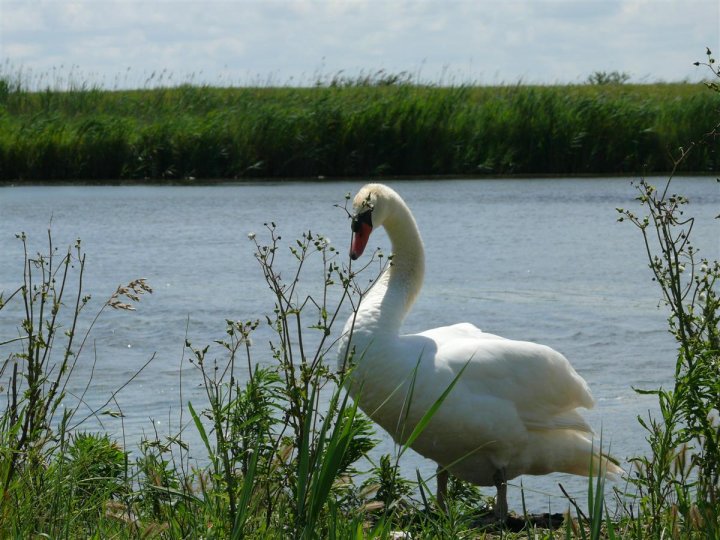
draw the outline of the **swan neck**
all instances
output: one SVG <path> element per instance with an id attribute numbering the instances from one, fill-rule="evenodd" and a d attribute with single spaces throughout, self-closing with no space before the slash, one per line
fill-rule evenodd
<path id="1" fill-rule="evenodd" d="M 384 224 L 392 246 L 392 260 L 389 266 L 361 304 L 359 314 L 361 324 L 371 325 L 374 332 L 390 333 L 397 334 L 404 319 L 414 303 L 422 286 L 425 268 L 423 243 L 414 217 L 403 201 L 398 197 L 394 202 L 394 207 Z"/>

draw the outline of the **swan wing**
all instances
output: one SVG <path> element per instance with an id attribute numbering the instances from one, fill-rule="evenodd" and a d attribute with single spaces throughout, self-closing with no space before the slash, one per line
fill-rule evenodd
<path id="1" fill-rule="evenodd" d="M 505 340 L 507 338 L 484 332 L 476 326 L 470 323 L 459 323 L 453 325 L 435 328 L 427 330 L 416 335 L 429 338 L 439 343 L 445 343 L 459 339 L 476 339 L 480 340 L 493 339 Z"/>
<path id="2" fill-rule="evenodd" d="M 455 339 L 437 343 L 436 364 L 445 365 L 455 376 L 464 369 L 457 390 L 466 394 L 467 398 L 475 396 L 490 396 L 501 399 L 510 407 L 514 408 L 528 430 L 573 429 L 592 433 L 592 429 L 575 409 L 579 407 L 592 408 L 594 402 L 586 382 L 577 373 L 563 355 L 549 347 L 529 342 L 504 339 L 490 334 L 481 338 Z"/>

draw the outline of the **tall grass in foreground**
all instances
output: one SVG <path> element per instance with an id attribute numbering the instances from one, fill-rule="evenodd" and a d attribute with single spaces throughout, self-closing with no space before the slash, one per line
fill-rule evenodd
<path id="1" fill-rule="evenodd" d="M 79 241 L 63 254 L 56 249 L 49 234 L 47 253 L 30 254 L 25 234 L 18 237 L 23 245 L 24 255 L 21 285 L 6 297 L 0 290 L 0 313 L 12 303 L 18 304 L 21 317 L 17 337 L 2 339 L 0 347 L 13 346 L 5 355 L 0 370 L 2 385 L 0 423 L 0 528 L 4 536 L 24 537 L 42 531 L 55 536 L 69 536 L 69 531 L 96 522 L 106 500 L 120 496 L 127 491 L 128 470 L 124 451 L 105 435 L 85 434 L 78 429 L 83 421 L 76 418 L 77 409 L 66 408 L 68 384 L 94 324 L 106 308 L 131 310 L 142 294 L 153 292 L 142 278 L 119 288 L 102 306 L 85 331 L 81 332 L 78 322 L 90 299 L 83 291 L 85 257 Z M 103 414 L 95 409 L 90 415 Z M 92 376 L 85 389 L 92 383 Z"/>
<path id="2" fill-rule="evenodd" d="M 151 179 L 205 179 L 427 175 L 550 174 L 637 174 L 670 171 L 673 167 L 671 152 L 688 141 L 698 139 L 708 118 L 713 116 L 720 105 L 718 97 L 705 91 L 700 84 L 608 84 L 556 86 L 438 87 L 414 84 L 404 78 L 327 85 L 310 88 L 219 88 L 192 86 L 125 91 L 106 91 L 81 85 L 68 90 L 29 91 L 12 82 L 11 73 L 0 75 L 0 180 L 21 181 Z M 679 171 L 711 171 L 719 166 L 717 153 L 711 148 L 699 149 L 681 163 Z"/>

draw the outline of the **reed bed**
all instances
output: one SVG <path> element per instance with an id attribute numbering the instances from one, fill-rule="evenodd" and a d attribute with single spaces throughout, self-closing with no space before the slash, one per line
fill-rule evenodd
<path id="1" fill-rule="evenodd" d="M 364 177 L 440 175 L 550 175 L 659 173 L 672 170 L 680 146 L 699 139 L 707 130 L 720 105 L 720 97 L 700 84 L 596 84 L 557 86 L 442 87 L 414 84 L 401 78 L 363 81 L 334 81 L 311 88 L 224 88 L 190 85 L 132 90 L 104 90 L 83 85 L 61 90 L 30 91 L 0 73 L 0 181 L 47 181 L 166 180 L 263 178 Z M 703 147 L 681 162 L 680 172 L 707 172 L 719 169 L 719 157 L 712 147 Z"/>

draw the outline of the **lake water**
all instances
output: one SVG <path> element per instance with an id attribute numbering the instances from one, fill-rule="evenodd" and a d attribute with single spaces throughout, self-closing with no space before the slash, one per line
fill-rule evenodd
<path id="1" fill-rule="evenodd" d="M 134 450 L 143 434 L 174 434 L 179 425 L 181 371 L 183 400 L 202 408 L 203 395 L 198 374 L 183 355 L 185 337 L 202 346 L 224 337 L 225 319 L 257 319 L 272 310 L 272 300 L 246 235 L 255 231 L 259 240 L 267 239 L 263 223 L 273 221 L 288 242 L 308 229 L 323 233 L 344 253 L 350 241 L 349 223 L 344 212 L 334 206 L 361 186 L 361 182 L 296 182 L 201 186 L 48 186 L 0 188 L 0 288 L 6 295 L 22 283 L 22 246 L 14 234 L 25 231 L 33 251 L 45 251 L 49 226 L 56 246 L 66 247 L 81 237 L 87 256 L 85 289 L 94 296 L 89 311 L 94 313 L 118 285 L 139 277 L 146 277 L 156 292 L 143 299 L 134 313 L 107 312 L 96 325 L 75 374 L 74 393 L 81 393 L 96 357 L 95 376 L 85 399 L 90 407 L 98 407 L 155 353 L 155 360 L 115 398 L 126 418 L 101 417 L 102 428 L 124 438 L 127 449 Z M 404 327 L 408 333 L 466 320 L 493 334 L 545 343 L 564 353 L 590 385 L 598 405 L 586 415 L 615 455 L 624 460 L 645 451 L 644 433 L 635 419 L 656 408 L 654 398 L 637 395 L 632 387 L 649 388 L 670 384 L 674 366 L 674 344 L 666 329 L 666 315 L 646 264 L 640 232 L 631 225 L 617 223 L 616 207 L 637 207 L 629 179 L 578 179 L 449 180 L 387 182 L 403 196 L 414 213 L 425 242 L 427 257 L 425 288 Z M 708 258 L 720 259 L 720 228 L 713 218 L 720 210 L 720 185 L 711 177 L 674 179 L 674 190 L 690 198 L 689 212 L 697 217 L 694 242 Z M 560 482 L 584 501 L 586 481 L 565 475 L 523 478 L 529 509 L 563 511 L 567 506 L 556 485 Z M 0 342 L 17 335 L 18 304 L 0 311 Z M 435 466 L 415 455 L 404 456 L 403 468 L 413 480 L 415 467 L 429 477 Z M 260 329 L 255 341 L 255 358 L 267 360 L 267 330 Z M 319 269 L 302 280 L 312 292 L 322 283 Z M 192 427 L 184 433 L 200 459 L 203 451 Z M 519 488 L 510 487 L 510 507 L 520 511 Z M 370 246 L 389 247 L 383 233 L 373 235 Z M 5 359 L 12 345 L 0 346 L 0 357 Z M 98 420 L 91 420 L 84 429 L 98 429 Z M 393 451 L 386 438 L 379 451 Z"/>

